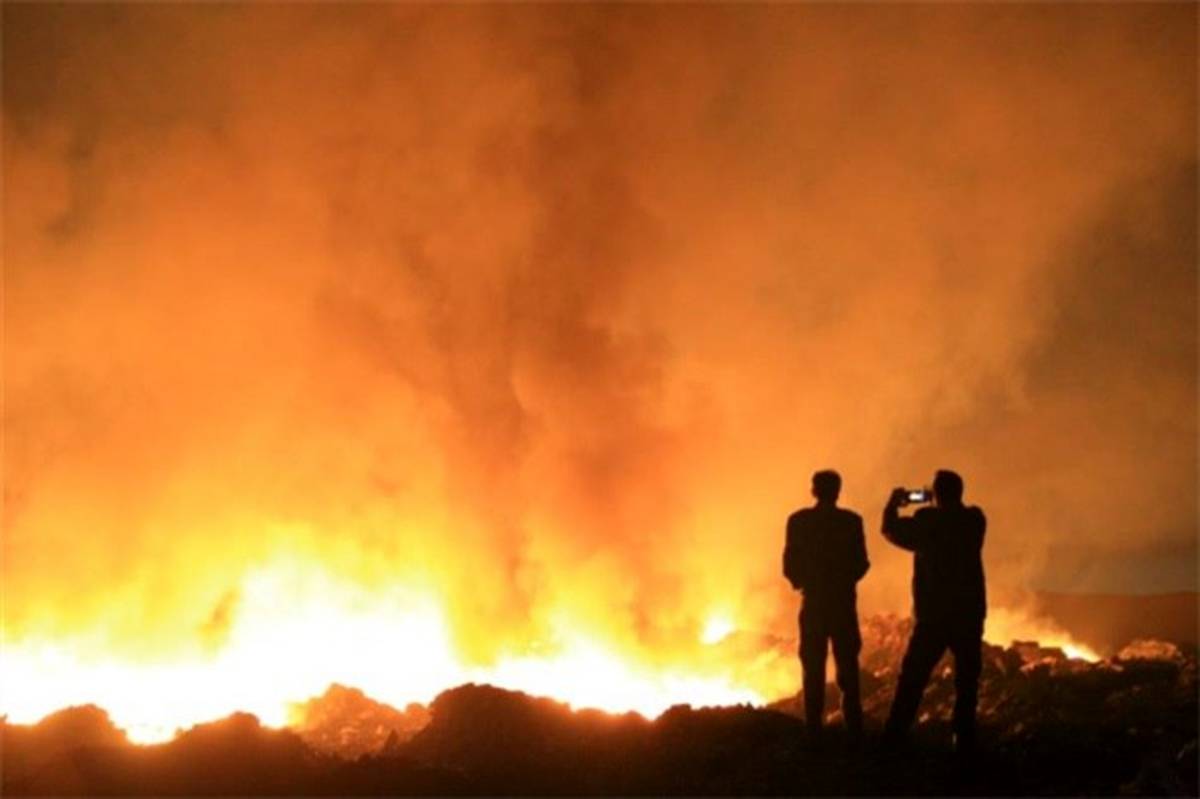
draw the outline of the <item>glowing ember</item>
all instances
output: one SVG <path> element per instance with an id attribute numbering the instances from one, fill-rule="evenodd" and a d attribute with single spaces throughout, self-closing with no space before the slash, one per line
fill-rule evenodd
<path id="1" fill-rule="evenodd" d="M 705 625 L 700 638 L 701 642 L 707 645 L 715 645 L 723 640 L 735 630 L 734 625 L 727 617 L 720 615 L 714 615 L 709 618 Z"/>
<path id="2" fill-rule="evenodd" d="M 632 710 L 653 718 L 674 704 L 691 704 L 695 706 L 736 704 L 740 703 L 761 704 L 764 698 L 751 689 L 734 685 L 728 678 L 696 675 L 684 669 L 653 670 L 641 667 L 584 638 L 569 640 L 566 650 L 554 657 L 542 659 L 526 658 L 502 662 L 489 673 L 475 678 L 501 686 L 560 699 L 577 708 L 591 707 L 613 712 Z"/>
<path id="3" fill-rule="evenodd" d="M 1115 657 L 1119 660 L 1146 660 L 1179 661 L 1184 660 L 1184 655 L 1178 646 L 1171 642 L 1152 639 L 1136 639 L 1121 649 Z"/>
<path id="4" fill-rule="evenodd" d="M 1084 660 L 1090 662 L 1096 662 L 1101 658 L 1092 650 L 1086 646 L 1074 644 L 1063 644 L 1061 647 L 1068 657 L 1072 659 Z"/>
<path id="5" fill-rule="evenodd" d="M 1100 655 L 1088 646 L 1079 642 L 1051 620 L 1017 610 L 1001 608 L 991 608 L 987 617 L 985 631 L 985 639 L 994 644 L 1007 647 L 1015 641 L 1025 640 L 1036 641 L 1041 647 L 1060 648 L 1068 658 L 1096 662 L 1101 659 Z"/>

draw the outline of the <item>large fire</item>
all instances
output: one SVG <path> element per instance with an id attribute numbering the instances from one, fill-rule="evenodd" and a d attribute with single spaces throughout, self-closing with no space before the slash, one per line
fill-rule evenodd
<path id="1" fill-rule="evenodd" d="M 266 725 L 285 725 L 291 705 L 319 694 L 335 681 L 357 687 L 375 699 L 400 707 L 410 702 L 428 702 L 440 691 L 467 682 L 482 682 L 556 698 L 575 706 L 654 716 L 676 703 L 707 705 L 763 702 L 764 696 L 752 686 L 737 683 L 727 665 L 699 660 L 649 664 L 563 617 L 549 640 L 531 642 L 527 651 L 507 653 L 486 666 L 468 664 L 454 646 L 440 597 L 433 593 L 397 588 L 370 593 L 357 584 L 330 579 L 317 564 L 286 563 L 248 575 L 222 643 L 212 652 L 194 651 L 168 657 L 124 660 L 88 655 L 85 640 L 22 641 L 6 643 L 2 663 L 3 711 L 14 722 L 34 722 L 52 711 L 75 704 L 98 703 L 137 742 L 168 740 L 179 729 L 237 711 L 254 712 Z M 711 622 L 700 637 L 713 644 Z M 728 631 L 732 623 L 722 620 L 716 623 Z"/>
<path id="2" fill-rule="evenodd" d="M 589 707 L 654 715 L 672 704 L 768 703 L 798 690 L 794 599 L 777 571 L 783 521 L 807 496 L 812 471 L 832 466 L 846 478 L 843 503 L 874 523 L 889 489 L 950 466 L 967 478 L 967 500 L 986 509 L 992 641 L 1041 640 L 1084 658 L 1096 655 L 1037 615 L 1005 614 L 1001 588 L 1082 583 L 1144 591 L 1168 579 L 1192 586 L 1196 511 L 1194 84 L 1192 27 L 1134 16 L 1138 35 L 1115 35 L 1124 10 L 1023 14 L 932 5 L 881 12 L 832 4 L 680 7 L 534 4 L 8 4 L 3 19 L 3 616 L 0 711 L 24 723 L 71 704 L 96 703 L 141 742 L 238 710 L 286 726 L 291 707 L 340 683 L 397 708 L 468 681 L 488 682 Z M 863 613 L 898 612 L 908 603 L 911 557 L 871 534 Z M 920 30 L 921 48 L 893 31 Z"/>
<path id="3" fill-rule="evenodd" d="M 395 587 L 378 591 L 327 576 L 319 564 L 284 560 L 246 576 L 219 644 L 170 654 L 126 659 L 90 653 L 87 637 L 6 642 L 0 667 L 2 712 L 16 723 L 32 723 L 52 712 L 71 705 L 93 703 L 102 706 L 135 743 L 167 740 L 182 729 L 238 711 L 253 713 L 269 726 L 287 726 L 297 704 L 326 690 L 333 682 L 357 687 L 372 698 L 400 708 L 411 702 L 427 703 L 441 691 L 467 682 L 483 682 L 561 700 L 574 707 L 637 713 L 653 718 L 674 704 L 709 705 L 760 704 L 789 695 L 797 688 L 798 666 L 789 658 L 719 646 L 738 630 L 737 620 L 724 610 L 701 616 L 694 645 L 654 656 L 622 643 L 601 631 L 588 631 L 567 615 L 557 617 L 547 640 L 532 641 L 521 651 L 505 652 L 488 664 L 472 664 L 456 649 L 443 605 L 436 592 Z M 1006 644 L 1012 639 L 1031 639 L 1062 648 L 1069 656 L 1095 660 L 1098 656 L 1049 622 L 1001 609 L 991 614 L 987 639 Z"/>

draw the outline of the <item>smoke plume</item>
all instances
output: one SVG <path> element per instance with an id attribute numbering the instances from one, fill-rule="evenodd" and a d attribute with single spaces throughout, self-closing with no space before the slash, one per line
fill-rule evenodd
<path id="1" fill-rule="evenodd" d="M 39 5 L 4 6 L 4 620 L 6 641 L 94 630 L 98 649 L 216 645 L 245 606 L 244 577 L 280 559 L 308 558 L 361 587 L 419 586 L 443 597 L 457 646 L 477 663 L 544 637 L 564 618 L 658 651 L 722 609 L 749 629 L 790 631 L 794 604 L 778 572 L 785 515 L 805 503 L 812 471 L 836 467 L 845 479 L 843 502 L 866 516 L 873 569 L 859 591 L 865 611 L 906 608 L 909 561 L 873 532 L 892 486 L 927 483 L 937 467 L 957 468 L 990 521 L 985 561 L 994 598 L 1019 589 L 1137 591 L 1196 588 L 1196 7 L 1189 5 L 799 6 Z"/>

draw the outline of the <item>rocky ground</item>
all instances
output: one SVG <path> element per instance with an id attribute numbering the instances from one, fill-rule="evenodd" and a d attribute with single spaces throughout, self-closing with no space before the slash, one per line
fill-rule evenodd
<path id="1" fill-rule="evenodd" d="M 62 711 L 33 726 L 3 726 L 3 793 L 64 795 L 527 794 L 1080 795 L 1197 795 L 1197 653 L 1165 642 L 1147 640 L 1095 665 L 1066 659 L 1060 652 L 1030 644 L 987 648 L 980 700 L 983 752 L 973 763 L 960 761 L 950 752 L 948 718 L 954 692 L 948 662 L 940 666 L 926 695 L 922 719 L 907 750 L 889 755 L 879 751 L 871 734 L 862 749 L 852 750 L 835 731 L 821 748 L 809 745 L 798 717 L 799 697 L 765 708 L 672 709 L 656 720 L 569 710 L 558 703 L 487 686 L 467 685 L 443 693 L 429 706 L 394 710 L 345 688 L 332 688 L 298 730 L 269 731 L 252 716 L 239 715 L 191 729 L 167 744 L 144 747 L 130 745 L 101 709 L 85 707 Z M 895 668 L 906 630 L 898 620 L 882 620 L 863 632 L 878 643 L 863 659 L 864 701 L 870 724 L 877 730 L 894 690 Z"/>

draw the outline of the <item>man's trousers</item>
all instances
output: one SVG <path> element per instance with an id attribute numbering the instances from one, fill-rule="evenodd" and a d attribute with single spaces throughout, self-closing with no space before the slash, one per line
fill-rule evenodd
<path id="1" fill-rule="evenodd" d="M 806 598 L 800 617 L 800 657 L 803 671 L 806 723 L 811 731 L 819 732 L 822 726 L 825 693 L 826 655 L 831 641 L 836 667 L 836 681 L 841 693 L 842 710 L 847 730 L 853 735 L 861 734 L 862 716 L 859 683 L 858 657 L 862 643 L 854 600 L 831 603 L 811 602 Z"/>
<path id="2" fill-rule="evenodd" d="M 901 736 L 910 728 L 916 716 L 920 701 L 932 671 L 948 647 L 952 653 L 955 661 L 955 702 L 953 716 L 953 727 L 959 746 L 973 746 L 975 738 L 975 720 L 979 678 L 981 673 L 983 620 L 975 618 L 931 621 L 918 620 L 915 627 L 902 663 L 898 686 L 886 726 L 886 732 L 893 737 Z"/>

